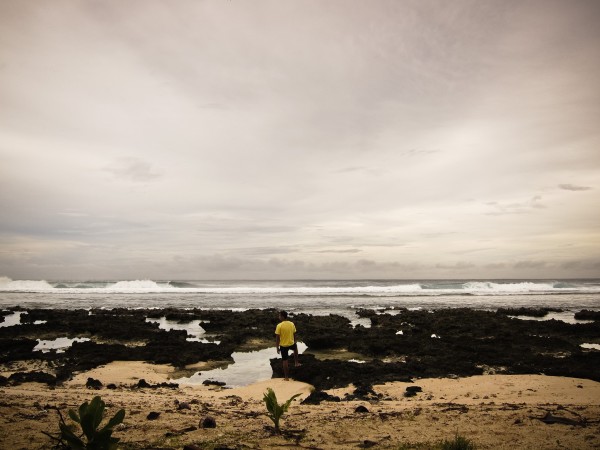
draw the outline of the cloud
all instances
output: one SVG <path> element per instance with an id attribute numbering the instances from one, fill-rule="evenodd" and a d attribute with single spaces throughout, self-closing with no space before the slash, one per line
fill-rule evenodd
<path id="1" fill-rule="evenodd" d="M 596 271 L 600 270 L 600 259 L 596 260 L 576 260 L 566 261 L 560 264 L 561 268 L 566 269 L 570 271 L 572 270 Z"/>
<path id="2" fill-rule="evenodd" d="M 598 193 L 600 92 L 596 82 L 600 71 L 598 1 L 577 1 L 577 7 L 560 0 L 537 0 L 509 3 L 468 0 L 441 2 L 435 0 L 319 2 L 202 2 L 182 0 L 168 4 L 152 1 L 142 3 L 108 0 L 98 3 L 0 2 L 0 150 L 0 232 L 13 255 L 36 248 L 36 265 L 6 263 L 7 270 L 53 274 L 57 278 L 117 276 L 196 277 L 353 277 L 518 276 L 525 272 L 513 262 L 532 259 L 548 261 L 548 266 L 531 267 L 528 273 L 543 275 L 549 270 L 574 276 L 590 274 L 589 266 L 559 263 L 600 257 Z M 588 192 L 565 199 L 560 190 Z M 75 252 L 67 242 L 81 242 Z"/>
<path id="3" fill-rule="evenodd" d="M 485 203 L 487 206 L 492 207 L 495 211 L 485 213 L 489 215 L 503 215 L 524 214 L 531 213 L 532 211 L 546 208 L 545 204 L 541 203 L 542 198 L 539 194 L 527 201 L 519 202 L 503 203 L 494 201 Z"/>
<path id="4" fill-rule="evenodd" d="M 524 269 L 542 269 L 546 267 L 547 267 L 548 263 L 543 261 L 519 261 L 514 264 L 514 268 L 519 270 Z"/>
<path id="5" fill-rule="evenodd" d="M 585 191 L 590 190 L 593 188 L 592 187 L 573 185 L 575 184 L 561 184 L 560 183 L 559 188 L 563 190 L 574 191 Z"/>
<path id="6" fill-rule="evenodd" d="M 104 168 L 105 171 L 111 174 L 116 178 L 121 180 L 130 181 L 136 183 L 143 183 L 155 181 L 162 177 L 162 173 L 153 168 L 151 164 L 148 162 L 136 157 L 123 157 L 115 160 Z"/>
<path id="7" fill-rule="evenodd" d="M 277 247 L 260 247 L 244 248 L 234 249 L 233 251 L 241 255 L 251 255 L 255 256 L 268 255 L 275 255 L 288 254 L 295 253 L 299 251 L 299 247 L 295 246 L 279 246 Z"/>
<path id="8" fill-rule="evenodd" d="M 339 249 L 341 250 L 332 249 L 316 250 L 313 252 L 318 253 L 358 253 L 362 251 L 362 250 L 354 248 L 350 249 Z"/>
<path id="9" fill-rule="evenodd" d="M 439 269 L 457 271 L 463 271 L 468 269 L 472 269 L 476 267 L 476 265 L 470 262 L 459 261 L 459 262 L 454 263 L 450 264 L 444 263 L 438 263 L 435 267 Z"/>

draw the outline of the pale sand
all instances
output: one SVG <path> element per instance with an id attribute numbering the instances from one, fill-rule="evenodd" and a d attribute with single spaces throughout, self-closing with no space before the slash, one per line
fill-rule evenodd
<path id="1" fill-rule="evenodd" d="M 134 362 L 116 362 L 78 376 L 66 385 L 53 389 L 34 383 L 0 389 L 0 449 L 25 449 L 50 448 L 50 441 L 41 431 L 55 432 L 58 428 L 57 411 L 43 409 L 45 405 L 58 406 L 63 412 L 99 394 L 107 403 L 111 416 L 119 408 L 126 409 L 125 423 L 117 427 L 114 436 L 122 438 L 123 448 L 181 448 L 188 443 L 211 450 L 216 444 L 233 448 L 305 448 L 338 449 L 359 448 L 366 440 L 378 443 L 375 448 L 397 449 L 409 444 L 422 449 L 444 439 L 451 439 L 456 432 L 470 439 L 481 449 L 600 449 L 600 383 L 579 379 L 530 375 L 490 375 L 456 379 L 424 379 L 413 382 L 424 390 L 415 397 L 406 398 L 402 395 L 409 384 L 397 382 L 374 386 L 375 392 L 383 394 L 383 400 L 371 403 L 363 401 L 324 402 L 317 406 L 293 403 L 282 422 L 282 430 L 305 430 L 303 438 L 297 442 L 291 437 L 273 436 L 266 426 L 272 425 L 265 413 L 262 397 L 267 387 L 274 388 L 280 402 L 299 392 L 302 399 L 310 394 L 311 386 L 303 383 L 274 379 L 235 389 L 223 389 L 201 386 L 185 386 L 178 389 L 133 389 L 129 388 L 141 378 L 152 384 L 168 381 L 174 370 L 170 367 Z M 576 421 L 586 418 L 586 427 L 558 423 L 549 425 L 537 419 L 549 411 L 556 416 Z M 117 390 L 88 390 L 83 385 L 89 376 L 118 386 Z M 216 418 L 217 429 L 197 428 L 206 415 Z M 176 401 L 191 402 L 190 409 L 177 410 Z M 146 417 L 150 411 L 161 412 L 159 419 L 150 421 Z M 349 388 L 329 391 L 332 395 L 342 395 L 353 390 Z M 355 413 L 358 405 L 367 406 L 369 413 Z"/>
<path id="2" fill-rule="evenodd" d="M 154 364 L 138 361 L 114 361 L 114 362 L 74 376 L 72 380 L 65 384 L 68 386 L 85 386 L 86 382 L 89 377 L 100 380 L 105 385 L 113 383 L 116 384 L 136 384 L 140 379 L 144 379 L 151 384 L 157 384 L 170 381 L 169 375 L 174 372 L 174 368 L 169 365 L 162 365 Z"/>

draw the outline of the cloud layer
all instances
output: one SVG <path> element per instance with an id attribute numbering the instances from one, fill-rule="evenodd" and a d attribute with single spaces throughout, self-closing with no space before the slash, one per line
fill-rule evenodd
<path id="1" fill-rule="evenodd" d="M 595 0 L 502 2 L 488 1 L 266 1 L 80 2 L 61 0 L 50 3 L 4 2 L 0 7 L 0 275 L 16 278 L 155 278 L 384 278 L 599 277 L 600 100 L 599 5 Z"/>

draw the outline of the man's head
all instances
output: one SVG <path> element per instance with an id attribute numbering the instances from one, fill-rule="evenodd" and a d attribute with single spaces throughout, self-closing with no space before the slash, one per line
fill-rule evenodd
<path id="1" fill-rule="evenodd" d="M 287 312 L 282 310 L 282 311 L 279 312 L 279 316 L 282 321 L 287 319 L 288 316 Z"/>

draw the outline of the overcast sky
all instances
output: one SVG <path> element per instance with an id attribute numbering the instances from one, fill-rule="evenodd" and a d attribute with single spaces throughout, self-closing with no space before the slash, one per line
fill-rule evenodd
<path id="1" fill-rule="evenodd" d="M 361 278 L 547 278 L 600 276 L 600 4 L 598 0 L 483 0 L 312 1 L 308 0 L 38 1 L 0 1 L 0 275 L 16 279 L 202 279 Z"/>

